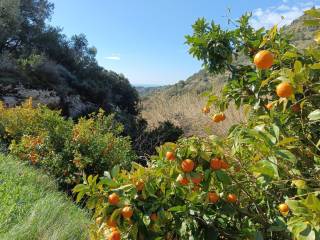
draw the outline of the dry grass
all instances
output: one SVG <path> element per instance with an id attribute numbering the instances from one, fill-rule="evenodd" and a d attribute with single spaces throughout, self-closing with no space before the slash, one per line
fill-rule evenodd
<path id="1" fill-rule="evenodd" d="M 206 98 L 203 98 L 195 94 L 187 94 L 168 98 L 164 93 L 160 92 L 142 101 L 142 117 L 146 119 L 151 128 L 157 127 L 159 123 L 168 120 L 177 126 L 181 127 L 184 131 L 185 136 L 205 136 L 213 134 L 218 135 L 225 135 L 233 124 L 241 122 L 245 120 L 244 114 L 233 106 L 230 106 L 228 110 L 225 112 L 226 116 L 226 120 L 221 123 L 213 123 L 210 117 L 214 113 L 214 109 L 211 109 L 211 114 L 205 115 L 200 111 L 206 103 Z"/>

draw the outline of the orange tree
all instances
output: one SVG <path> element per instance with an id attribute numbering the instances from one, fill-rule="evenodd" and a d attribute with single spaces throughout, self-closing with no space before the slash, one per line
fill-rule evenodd
<path id="1" fill-rule="evenodd" d="M 61 188 L 68 190 L 72 189 L 75 185 L 81 181 L 83 172 L 90 174 L 103 174 L 103 170 L 108 170 L 117 164 L 124 168 L 130 169 L 130 163 L 136 158 L 131 146 L 130 138 L 121 136 L 124 127 L 114 119 L 114 115 L 106 115 L 101 109 L 98 113 L 94 113 L 85 118 L 80 118 L 76 124 L 70 119 L 66 119 L 61 115 L 59 111 L 51 110 L 44 106 L 33 107 L 31 98 L 20 106 L 12 108 L 5 108 L 0 101 L 0 140 L 7 143 L 10 154 L 17 156 L 20 159 L 29 162 L 37 167 L 41 168 L 55 177 Z"/>
<path id="2" fill-rule="evenodd" d="M 219 97 L 209 93 L 204 94 L 208 97 L 207 109 L 214 107 L 216 113 L 212 118 L 214 125 L 228 117 L 224 112 L 230 103 L 242 108 L 248 115 L 247 121 L 232 127 L 227 137 L 210 136 L 204 139 L 194 137 L 180 140 L 176 143 L 167 143 L 157 149 L 158 155 L 151 158 L 148 169 L 134 163 L 132 172 L 121 171 L 117 165 L 102 177 L 94 176 L 84 177 L 84 183 L 73 188 L 79 202 L 86 195 L 88 209 L 93 209 L 96 222 L 91 229 L 91 239 L 298 239 L 320 239 L 320 151 L 319 147 L 320 95 L 320 49 L 316 43 L 308 48 L 300 50 L 291 45 L 288 38 L 276 26 L 270 30 L 256 30 L 249 26 L 250 15 L 245 15 L 237 23 L 238 27 L 230 31 L 222 30 L 219 25 L 200 19 L 193 25 L 194 33 L 186 38 L 192 55 L 203 61 L 206 68 L 213 73 L 228 71 L 230 77 Z M 317 25 L 320 14 L 318 10 L 313 9 L 306 12 L 316 20 L 309 20 L 306 24 Z M 238 56 L 247 57 L 241 62 L 237 61 Z"/>

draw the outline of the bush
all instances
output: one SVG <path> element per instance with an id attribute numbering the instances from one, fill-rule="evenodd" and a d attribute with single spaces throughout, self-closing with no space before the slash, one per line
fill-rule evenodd
<path id="1" fill-rule="evenodd" d="M 319 44 L 300 51 L 290 44 L 288 37 L 275 27 L 267 31 L 263 29 L 255 30 L 249 25 L 250 15 L 245 15 L 237 22 L 239 26 L 231 31 L 224 31 L 214 23 L 209 24 L 203 18 L 194 24 L 194 34 L 187 37 L 187 43 L 191 46 L 190 52 L 196 57 L 204 61 L 205 67 L 212 72 L 230 71 L 230 78 L 219 97 L 207 92 L 208 100 L 207 107 L 214 105 L 217 110 L 212 117 L 215 124 L 229 117 L 223 113 L 233 101 L 238 107 L 243 107 L 248 116 L 248 122 L 232 126 L 227 137 L 210 136 L 204 139 L 194 138 L 183 139 L 176 143 L 168 143 L 158 148 L 158 156 L 154 156 L 148 169 L 134 163 L 132 172 L 120 171 L 117 167 L 98 180 L 98 176 L 89 176 L 84 183 L 76 186 L 74 190 L 80 200 L 85 194 L 89 198 L 87 203 L 88 209 L 93 209 L 97 224 L 91 227 L 92 239 L 104 239 L 113 231 L 120 231 L 123 239 L 298 239 L 320 239 L 320 201 L 319 197 L 320 163 L 320 134 L 319 130 L 320 112 L 319 61 L 320 49 Z M 234 60 L 240 52 L 248 56 L 256 64 L 235 65 Z M 310 25 L 319 25 L 320 11 L 313 9 L 306 12 L 318 19 L 305 22 Z M 316 43 L 320 42 L 320 31 L 316 37 Z M 118 227 L 110 230 L 109 226 Z"/>
<path id="2" fill-rule="evenodd" d="M 123 167 L 128 169 L 131 163 L 136 157 L 132 150 L 129 138 L 120 136 L 123 130 L 122 125 L 116 122 L 113 115 L 106 116 L 102 110 L 96 114 L 92 114 L 87 118 L 80 118 L 78 123 L 65 119 L 61 116 L 59 111 L 53 111 L 44 106 L 33 108 L 31 98 L 21 106 L 13 108 L 0 107 L 0 129 L 3 140 L 10 144 L 9 148 L 11 153 L 26 161 L 44 169 L 56 177 L 62 187 L 68 187 L 80 182 L 83 173 L 92 174 L 103 174 L 104 169 L 112 169 L 110 167 L 118 164 Z"/>

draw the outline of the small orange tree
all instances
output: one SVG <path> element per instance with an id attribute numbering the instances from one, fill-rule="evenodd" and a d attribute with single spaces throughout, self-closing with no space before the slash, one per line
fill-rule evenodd
<path id="1" fill-rule="evenodd" d="M 125 168 L 130 169 L 130 163 L 136 158 L 131 146 L 130 138 L 121 136 L 123 128 L 123 126 L 114 120 L 114 115 L 106 115 L 101 109 L 98 113 L 94 113 L 85 118 L 80 118 L 76 124 L 70 119 L 66 119 L 61 115 L 59 111 L 51 110 L 44 106 L 33 107 L 32 100 L 30 99 L 20 106 L 12 108 L 5 108 L 0 101 L 0 140 L 5 142 L 9 147 L 10 153 L 22 160 L 27 161 L 53 175 L 63 189 L 69 190 L 81 181 L 83 173 L 92 174 L 102 174 L 105 169 L 111 169 L 114 165 L 119 164 Z"/>
<path id="2" fill-rule="evenodd" d="M 195 137 L 180 140 L 176 143 L 167 143 L 157 149 L 158 155 L 151 158 L 148 169 L 134 163 L 132 172 L 121 171 L 117 166 L 98 180 L 98 176 L 85 178 L 85 182 L 73 188 L 79 202 L 84 195 L 88 196 L 87 207 L 94 210 L 95 225 L 91 229 L 91 239 L 164 239 L 320 239 L 320 148 L 320 80 L 320 48 L 316 44 L 304 50 L 299 50 L 289 43 L 289 39 L 276 26 L 267 32 L 263 29 L 255 30 L 249 24 L 250 15 L 245 15 L 237 23 L 239 27 L 230 31 L 223 31 L 219 25 L 200 19 L 193 26 L 194 34 L 187 37 L 187 43 L 190 47 L 190 53 L 204 62 L 204 66 L 213 73 L 227 71 L 231 74 L 220 97 L 207 92 L 208 102 L 206 108 L 215 106 L 216 112 L 212 120 L 216 123 L 222 121 L 227 117 L 223 113 L 231 102 L 243 107 L 248 116 L 247 122 L 233 126 L 228 136 L 224 138 L 213 136 L 203 139 Z M 320 11 L 313 9 L 306 12 L 317 19 L 306 23 L 319 25 Z M 113 205 L 107 198 L 115 193 L 119 200 Z M 248 62 L 237 62 L 237 55 L 246 55 Z"/>

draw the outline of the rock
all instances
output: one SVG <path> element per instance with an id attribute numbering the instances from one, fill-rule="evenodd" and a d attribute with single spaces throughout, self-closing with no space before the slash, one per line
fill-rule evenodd
<path id="1" fill-rule="evenodd" d="M 69 117 L 74 118 L 75 118 L 85 114 L 83 113 L 91 112 L 97 109 L 97 106 L 94 104 L 90 102 L 85 102 L 81 100 L 80 95 L 70 95 L 65 98 L 64 101 L 67 106 L 68 110 L 68 116 L 71 116 Z"/>
<path id="2" fill-rule="evenodd" d="M 89 112 L 95 111 L 99 108 L 95 104 L 86 101 L 82 101 L 80 95 L 73 95 L 67 96 L 62 99 L 55 91 L 32 89 L 28 89 L 20 85 L 21 86 L 14 87 L 11 85 L 4 86 L 0 84 L 0 100 L 3 101 L 6 107 L 13 107 L 19 105 L 27 99 L 32 98 L 33 103 L 34 107 L 40 104 L 48 105 L 47 106 L 52 109 L 63 109 L 67 112 L 67 116 L 74 118 L 81 116 Z"/>

